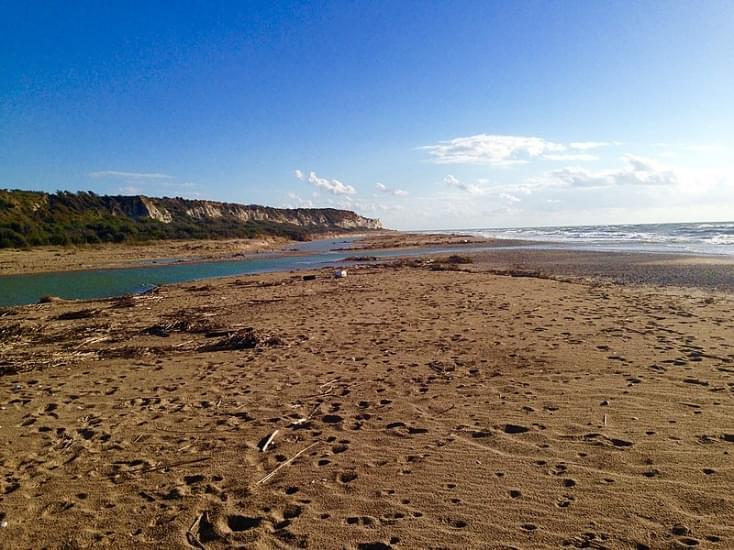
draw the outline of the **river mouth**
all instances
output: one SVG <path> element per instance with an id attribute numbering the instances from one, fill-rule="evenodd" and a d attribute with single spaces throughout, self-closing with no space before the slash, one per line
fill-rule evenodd
<path id="1" fill-rule="evenodd" d="M 170 258 L 148 261 L 136 267 L 109 268 L 81 271 L 49 272 L 30 274 L 0 276 L 0 307 L 24 305 L 36 303 L 45 296 L 82 300 L 108 298 L 130 294 L 139 294 L 161 285 L 213 278 L 274 272 L 299 271 L 374 262 L 392 258 L 507 250 L 587 251 L 617 253 L 630 251 L 606 246 L 563 243 L 499 240 L 483 243 L 453 244 L 405 248 L 349 249 L 358 238 L 342 238 L 296 243 L 284 251 L 253 254 L 247 257 L 205 261 L 193 261 Z M 670 251 L 649 249 L 634 251 L 651 256 L 670 256 Z M 677 253 L 677 257 L 701 258 L 702 257 L 731 259 L 727 256 Z"/>
<path id="2" fill-rule="evenodd" d="M 111 268 L 80 271 L 54 272 L 0 276 L 0 307 L 23 305 L 37 303 L 43 296 L 53 296 L 65 299 L 98 299 L 145 292 L 157 286 L 211 278 L 284 271 L 297 271 L 322 268 L 338 264 L 347 265 L 356 263 L 347 259 L 352 256 L 365 254 L 378 260 L 403 256 L 449 253 L 468 249 L 467 246 L 426 247 L 414 249 L 381 249 L 365 251 L 351 251 L 343 249 L 353 243 L 354 239 L 339 238 L 314 241 L 294 245 L 286 252 L 256 254 L 245 258 L 198 262 L 180 261 L 174 258 L 146 262 L 141 266 L 126 268 Z M 470 246 L 473 252 L 497 247 L 488 245 Z"/>

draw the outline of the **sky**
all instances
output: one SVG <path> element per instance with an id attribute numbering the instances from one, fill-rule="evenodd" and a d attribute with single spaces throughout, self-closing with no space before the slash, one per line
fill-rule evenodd
<path id="1" fill-rule="evenodd" d="M 0 2 L 0 188 L 173 196 L 284 207 L 333 207 L 354 210 L 396 229 L 441 229 L 732 220 L 734 216 L 734 1 L 491 1 L 183 2 Z"/>

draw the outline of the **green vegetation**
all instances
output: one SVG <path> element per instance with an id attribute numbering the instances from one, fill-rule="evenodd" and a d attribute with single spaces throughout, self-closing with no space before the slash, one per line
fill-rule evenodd
<path id="1" fill-rule="evenodd" d="M 261 236 L 281 236 L 296 240 L 307 240 L 315 233 L 345 229 L 357 226 L 362 230 L 376 223 L 372 220 L 362 218 L 352 212 L 332 209 L 301 209 L 287 210 L 251 205 L 242 205 L 175 198 L 156 199 L 138 196 L 101 196 L 91 192 L 58 192 L 54 194 L 16 190 L 0 190 L 0 248 L 14 247 L 21 248 L 43 245 L 61 245 L 177 239 L 202 239 L 251 238 Z"/>

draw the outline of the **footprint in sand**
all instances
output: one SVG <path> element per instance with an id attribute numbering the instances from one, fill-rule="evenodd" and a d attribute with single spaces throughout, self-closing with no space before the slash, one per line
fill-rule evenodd
<path id="1" fill-rule="evenodd" d="M 376 518 L 369 516 L 350 516 L 345 519 L 346 524 L 351 525 L 356 525 L 364 527 L 371 527 L 375 526 L 376 522 Z"/>
<path id="2" fill-rule="evenodd" d="M 232 532 L 239 532 L 248 531 L 256 528 L 260 526 L 262 522 L 262 518 L 256 517 L 252 517 L 241 515 L 231 515 L 226 518 L 227 525 Z"/>
<path id="3" fill-rule="evenodd" d="M 346 471 L 338 474 L 337 479 L 340 483 L 345 484 L 349 483 L 355 480 L 358 476 L 356 472 L 352 471 Z"/>
<path id="4" fill-rule="evenodd" d="M 460 518 L 452 517 L 446 517 L 441 519 L 445 523 L 450 527 L 457 530 L 466 528 L 468 525 L 466 521 Z"/>
<path id="5" fill-rule="evenodd" d="M 349 448 L 348 443 L 350 442 L 347 440 L 342 440 L 331 448 L 331 452 L 334 454 L 340 454 L 348 450 Z"/>
<path id="6" fill-rule="evenodd" d="M 389 550 L 393 547 L 389 544 L 386 544 L 382 542 L 371 542 L 369 543 L 359 543 L 357 546 L 358 550 Z"/>
<path id="7" fill-rule="evenodd" d="M 524 426 L 512 424 L 505 424 L 502 428 L 503 431 L 508 434 L 519 434 L 528 432 L 531 429 Z"/>

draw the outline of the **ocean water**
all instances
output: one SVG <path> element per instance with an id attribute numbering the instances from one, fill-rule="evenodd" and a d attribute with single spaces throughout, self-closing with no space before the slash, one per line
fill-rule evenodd
<path id="1" fill-rule="evenodd" d="M 489 228 L 446 231 L 446 233 L 461 233 L 501 239 L 517 239 L 550 243 L 552 248 L 564 248 L 588 250 L 604 250 L 666 252 L 734 256 L 734 222 L 712 222 L 710 223 L 677 223 L 655 224 L 568 226 L 511 228 L 509 229 Z"/>

